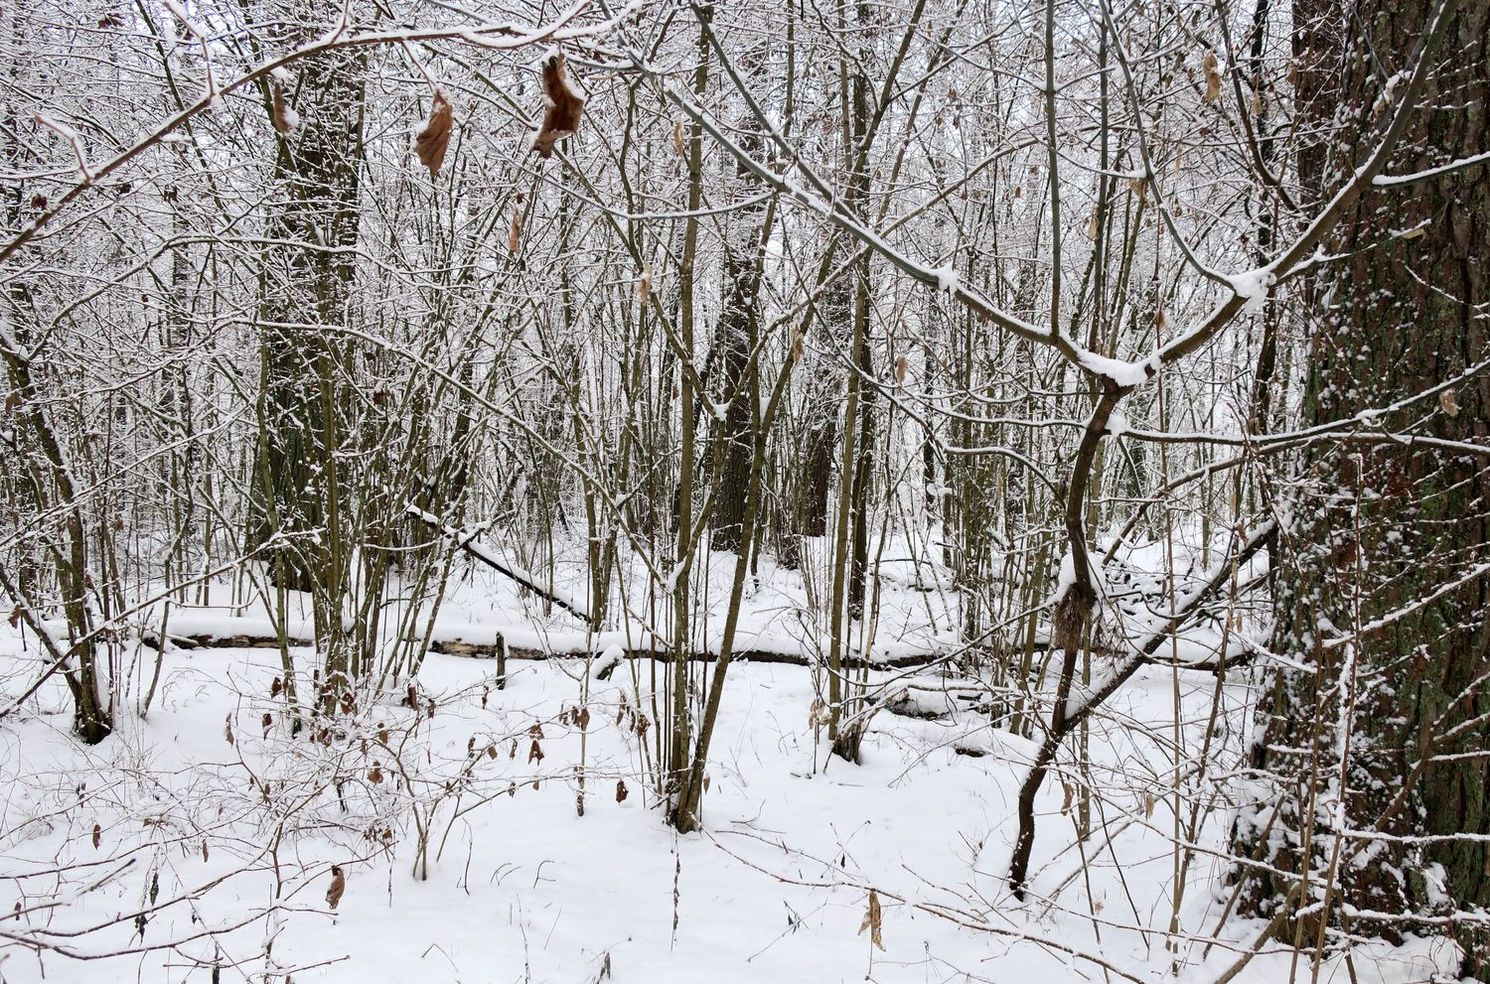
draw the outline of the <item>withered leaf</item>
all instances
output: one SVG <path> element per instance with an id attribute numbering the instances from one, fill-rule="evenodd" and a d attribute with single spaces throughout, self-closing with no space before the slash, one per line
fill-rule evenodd
<path id="1" fill-rule="evenodd" d="M 331 881 L 326 894 L 326 902 L 331 909 L 336 909 L 345 892 L 345 877 L 341 867 L 333 865 L 331 869 Z"/>
<path id="2" fill-rule="evenodd" d="M 521 243 L 521 236 L 523 227 L 522 218 L 522 208 L 520 203 L 514 209 L 509 231 L 508 246 L 510 255 L 517 255 Z"/>
<path id="3" fill-rule="evenodd" d="M 1202 60 L 1202 68 L 1204 73 L 1206 86 L 1204 97 L 1205 103 L 1212 104 L 1220 97 L 1221 76 L 1218 59 L 1214 51 L 1207 50 Z"/>
<path id="4" fill-rule="evenodd" d="M 101 824 L 95 823 L 92 829 L 92 846 L 96 849 L 100 847 L 101 841 Z"/>
<path id="5" fill-rule="evenodd" d="M 870 933 L 871 943 L 881 951 L 885 949 L 881 938 L 882 918 L 881 905 L 876 891 L 871 889 L 869 893 L 867 909 L 858 932 L 861 936 L 867 928 Z"/>
<path id="6" fill-rule="evenodd" d="M 568 82 L 565 61 L 562 54 L 554 53 L 544 61 L 542 68 L 542 84 L 546 109 L 539 133 L 535 138 L 531 149 L 546 159 L 551 155 L 555 143 L 570 136 L 576 131 L 584 103 Z"/>
<path id="7" fill-rule="evenodd" d="M 294 110 L 288 105 L 282 84 L 276 78 L 270 81 L 271 101 L 271 122 L 277 132 L 286 136 L 293 132 L 298 125 L 298 117 Z"/>
<path id="8" fill-rule="evenodd" d="M 453 121 L 453 107 L 443 89 L 436 89 L 432 102 L 429 116 L 423 128 L 416 136 L 414 150 L 422 164 L 427 167 L 432 178 L 437 175 L 443 163 L 449 144 Z"/>
<path id="9" fill-rule="evenodd" d="M 624 780 L 618 780 L 616 788 L 615 798 L 617 803 L 623 802 L 627 799 L 629 792 Z"/>

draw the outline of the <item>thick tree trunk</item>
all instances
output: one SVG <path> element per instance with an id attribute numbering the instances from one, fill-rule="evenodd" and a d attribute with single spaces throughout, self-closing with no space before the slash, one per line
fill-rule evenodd
<path id="1" fill-rule="evenodd" d="M 1319 444 L 1305 451 L 1305 480 L 1291 488 L 1291 522 L 1278 541 L 1273 567 L 1280 572 L 1273 650 L 1283 656 L 1260 710 L 1261 739 L 1252 756 L 1265 781 L 1255 806 L 1242 814 L 1235 836 L 1240 853 L 1271 866 L 1244 870 L 1243 911 L 1270 916 L 1290 897 L 1308 916 L 1280 919 L 1280 935 L 1309 947 L 1324 943 L 1331 926 L 1392 937 L 1416 929 L 1414 918 L 1490 904 L 1490 796 L 1484 715 L 1490 712 L 1489 577 L 1473 573 L 1490 559 L 1490 473 L 1484 458 L 1417 446 Z M 1490 178 L 1481 166 L 1433 176 L 1407 187 L 1373 189 L 1351 210 L 1326 252 L 1343 257 L 1305 291 L 1315 299 L 1305 406 L 1308 424 L 1350 417 L 1444 384 L 1490 356 L 1484 312 L 1490 301 Z M 1299 155 L 1304 188 L 1327 195 L 1369 150 L 1386 80 L 1407 68 L 1432 6 L 1381 0 L 1298 0 L 1295 5 L 1301 122 L 1321 135 Z M 1389 172 L 1413 173 L 1490 151 L 1486 112 L 1490 93 L 1490 6 L 1476 0 L 1453 3 L 1437 69 Z M 1490 437 L 1490 375 L 1483 371 L 1402 412 L 1382 416 L 1381 424 L 1453 442 Z M 1484 976 L 1487 958 L 1483 931 L 1460 933 L 1470 971 Z"/>
<path id="2" fill-rule="evenodd" d="M 764 200 L 736 208 L 726 219 L 723 267 L 723 294 L 719 328 L 721 361 L 720 384 L 715 398 L 729 401 L 721 428 L 717 429 L 714 449 L 719 480 L 711 522 L 714 549 L 736 551 L 740 548 L 759 413 L 759 375 L 757 358 L 759 286 L 763 271 L 765 227 L 770 215 Z M 758 121 L 748 111 L 739 119 L 739 146 L 757 156 L 764 145 Z M 758 184 L 743 165 L 736 166 L 736 194 L 753 195 Z M 748 76 L 757 75 L 766 52 L 758 47 L 739 59 Z"/>
<path id="3" fill-rule="evenodd" d="M 346 446 L 357 439 L 361 428 L 350 418 L 353 353 L 345 338 L 328 329 L 348 324 L 359 219 L 358 201 L 362 132 L 364 54 L 332 53 L 296 64 L 297 81 L 273 81 L 292 110 L 295 127 L 279 136 L 275 166 L 276 194 L 270 205 L 261 307 L 264 390 L 257 512 L 258 540 L 274 539 L 274 577 L 283 587 L 310 592 L 327 693 L 354 669 L 341 625 L 352 556 Z M 341 16 L 341 9 L 315 0 L 303 0 L 282 7 L 281 45 L 291 46 Z"/>

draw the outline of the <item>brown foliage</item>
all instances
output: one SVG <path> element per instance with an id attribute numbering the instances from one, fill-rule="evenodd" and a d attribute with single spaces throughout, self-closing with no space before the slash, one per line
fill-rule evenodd
<path id="1" fill-rule="evenodd" d="M 326 902 L 331 909 L 336 909 L 345 891 L 345 878 L 342 869 L 338 866 L 331 866 L 331 882 L 326 893 Z"/>
<path id="2" fill-rule="evenodd" d="M 533 142 L 532 149 L 545 159 L 550 157 L 555 143 L 573 134 L 578 127 L 583 101 L 570 86 L 567 79 L 565 61 L 562 54 L 555 53 L 544 60 L 542 68 L 542 85 L 546 110 L 540 130 Z"/>
<path id="3" fill-rule="evenodd" d="M 448 149 L 453 123 L 453 107 L 443 90 L 437 89 L 434 95 L 428 119 L 415 139 L 414 150 L 421 163 L 427 167 L 432 178 L 438 174 Z"/>
<path id="4" fill-rule="evenodd" d="M 1217 55 L 1212 51 L 1208 50 L 1203 57 L 1202 64 L 1206 85 L 1204 100 L 1207 104 L 1213 103 L 1220 97 L 1221 75 Z"/>

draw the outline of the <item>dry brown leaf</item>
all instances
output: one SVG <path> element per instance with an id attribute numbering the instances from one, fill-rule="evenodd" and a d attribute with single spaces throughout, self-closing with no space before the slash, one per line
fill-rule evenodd
<path id="1" fill-rule="evenodd" d="M 345 878 L 342 869 L 338 866 L 331 866 L 331 881 L 326 894 L 326 902 L 331 909 L 336 910 L 345 892 Z"/>
<path id="2" fill-rule="evenodd" d="M 225 739 L 230 746 L 234 746 L 236 743 L 232 726 L 232 716 L 230 713 L 225 720 L 225 732 L 224 730 Z"/>
<path id="3" fill-rule="evenodd" d="M 273 715 L 269 712 L 265 712 L 262 717 L 261 726 L 262 724 L 263 737 L 267 739 L 273 725 Z"/>
<path id="4" fill-rule="evenodd" d="M 521 238 L 523 227 L 521 202 L 514 209 L 509 231 L 508 246 L 510 255 L 514 256 L 518 253 L 521 242 Z"/>
<path id="5" fill-rule="evenodd" d="M 650 296 L 652 284 L 651 273 L 650 268 L 644 268 L 637 282 L 637 292 L 639 299 L 642 304 L 646 304 Z"/>
<path id="6" fill-rule="evenodd" d="M 548 158 L 557 142 L 571 135 L 576 131 L 584 102 L 569 84 L 563 55 L 556 52 L 544 60 L 542 68 L 542 85 L 546 109 L 540 130 L 534 140 L 532 147 L 542 158 Z"/>
<path id="7" fill-rule="evenodd" d="M 685 156 L 685 147 L 682 122 L 679 120 L 674 122 L 673 135 L 673 147 L 676 154 L 680 157 Z"/>
<path id="8" fill-rule="evenodd" d="M 1220 97 L 1221 77 L 1218 59 L 1213 51 L 1208 50 L 1203 57 L 1202 64 L 1206 86 L 1204 101 L 1208 104 L 1214 103 Z"/>
<path id="9" fill-rule="evenodd" d="M 92 830 L 92 846 L 96 849 L 100 847 L 102 830 L 100 824 L 95 823 Z"/>
<path id="10" fill-rule="evenodd" d="M 906 355 L 901 355 L 897 357 L 895 369 L 895 378 L 897 384 L 904 384 L 907 375 L 908 363 Z"/>
<path id="11" fill-rule="evenodd" d="M 809 727 L 817 727 L 827 725 L 831 719 L 826 702 L 819 696 L 814 699 L 809 710 Z"/>
<path id="12" fill-rule="evenodd" d="M 376 785 L 383 783 L 383 773 L 379 762 L 375 761 L 371 769 L 368 774 L 369 781 Z"/>
<path id="13" fill-rule="evenodd" d="M 270 81 L 271 101 L 271 121 L 276 131 L 282 135 L 287 136 L 298 127 L 298 117 L 294 110 L 287 103 L 282 84 L 275 79 Z"/>
<path id="14" fill-rule="evenodd" d="M 432 178 L 437 175 L 443 163 L 449 145 L 453 121 L 453 107 L 443 89 L 437 89 L 434 94 L 428 119 L 415 139 L 414 150 L 422 164 L 426 166 Z"/>
<path id="15" fill-rule="evenodd" d="M 623 780 L 618 780 L 616 789 L 615 798 L 617 803 L 623 802 L 627 799 L 629 792 L 627 787 Z"/>
<path id="16" fill-rule="evenodd" d="M 882 921 L 882 914 L 881 905 L 876 891 L 871 888 L 868 898 L 867 910 L 858 932 L 861 936 L 868 928 L 872 945 L 883 951 L 885 950 L 881 937 Z"/>
<path id="17" fill-rule="evenodd" d="M 1440 409 L 1447 415 L 1452 418 L 1456 418 L 1461 410 L 1454 392 L 1450 390 L 1445 390 L 1440 392 L 1438 399 Z"/>
<path id="18" fill-rule="evenodd" d="M 528 764 L 540 763 L 544 757 L 539 741 L 535 739 L 531 744 L 528 759 Z"/>

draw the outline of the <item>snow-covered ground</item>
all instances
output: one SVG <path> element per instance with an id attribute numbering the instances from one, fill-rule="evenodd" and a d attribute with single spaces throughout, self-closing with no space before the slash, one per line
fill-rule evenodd
<path id="1" fill-rule="evenodd" d="M 337 733 L 292 735 L 272 690 L 280 666 L 274 649 L 202 649 L 170 653 L 148 718 L 121 713 L 117 734 L 93 749 L 71 738 L 66 691 L 53 685 L 0 727 L 0 914 L 0 972 L 5 982 L 58 981 L 591 982 L 1100 981 L 1215 981 L 1257 937 L 1258 923 L 1221 919 L 1226 902 L 1224 772 L 1240 747 L 1244 680 L 1228 682 L 1205 775 L 1185 764 L 1178 822 L 1187 826 L 1198 798 L 1201 822 L 1175 918 L 1174 694 L 1179 687 L 1184 764 L 1196 761 L 1217 689 L 1213 674 L 1145 668 L 1091 725 L 1089 768 L 1076 772 L 1070 748 L 1044 787 L 1030 898 L 1016 902 L 1003 881 L 1014 837 L 1014 798 L 1034 746 L 993 724 L 973 684 L 922 668 L 872 675 L 909 693 L 896 709 L 875 716 L 858 766 L 830 757 L 826 737 L 809 723 L 817 676 L 809 666 L 735 664 L 710 758 L 703 832 L 680 837 L 663 823 L 653 783 L 662 664 L 631 660 L 605 681 L 584 658 L 512 662 L 501 690 L 491 661 L 431 654 L 420 673 L 417 714 L 395 696 L 352 712 Z M 1358 979 L 1403 982 L 1430 977 L 1427 943 L 1355 955 Z M 455 591 L 441 624 L 491 624 L 500 588 L 477 577 Z M 36 655 L 15 630 L 0 630 L 6 692 L 14 695 Z M 1237 979 L 1259 984 L 1290 979 L 1291 953 L 1257 957 Z M 758 612 L 789 612 L 801 602 L 768 586 L 754 595 Z M 334 913 L 325 902 L 333 864 L 345 871 L 345 893 Z M 1094 787 L 1088 838 L 1077 838 L 1083 781 Z M 865 925 L 872 890 L 882 910 L 881 951 Z M 922 591 L 887 592 L 885 605 L 927 608 Z M 428 877 L 417 877 L 421 827 L 427 831 Z M 26 947 L 18 939 L 42 940 L 83 960 Z M 1349 980 L 1345 966 L 1327 963 L 1319 980 Z M 166 940 L 182 940 L 173 950 L 137 952 Z"/>

